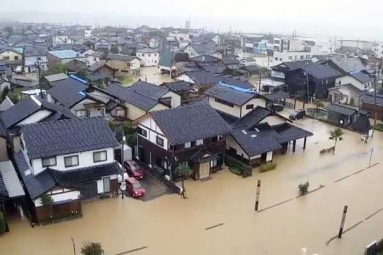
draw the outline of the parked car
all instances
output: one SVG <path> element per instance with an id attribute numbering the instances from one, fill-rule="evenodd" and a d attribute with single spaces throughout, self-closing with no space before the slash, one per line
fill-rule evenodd
<path id="1" fill-rule="evenodd" d="M 145 196 L 145 189 L 144 189 L 139 181 L 132 177 L 131 177 L 127 179 L 126 180 L 126 189 L 130 195 L 131 195 L 135 198 L 139 198 L 140 197 Z"/>
<path id="2" fill-rule="evenodd" d="M 138 163 L 132 160 L 128 160 L 124 162 L 124 166 L 126 171 L 130 177 L 133 177 L 137 179 L 138 180 L 143 179 L 145 176 L 145 172 L 143 168 L 138 165 Z"/>
<path id="3" fill-rule="evenodd" d="M 301 110 L 296 110 L 296 111 L 290 114 L 289 119 L 291 120 L 295 120 L 305 118 L 306 115 L 306 111 L 303 109 L 299 109 Z"/>
<path id="4" fill-rule="evenodd" d="M 272 104 L 271 109 L 273 111 L 278 112 L 283 111 L 284 107 L 282 104 L 280 104 L 274 103 L 276 104 Z"/>

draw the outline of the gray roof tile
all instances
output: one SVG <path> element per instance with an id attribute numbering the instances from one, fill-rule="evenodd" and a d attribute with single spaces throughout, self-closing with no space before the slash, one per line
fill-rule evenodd
<path id="1" fill-rule="evenodd" d="M 128 89 L 133 91 L 136 93 L 138 93 L 153 99 L 155 100 L 159 100 L 159 98 L 160 98 L 168 92 L 169 92 L 169 89 L 165 87 L 159 86 L 147 82 L 141 81 L 139 81 L 135 83 L 128 87 Z"/>
<path id="2" fill-rule="evenodd" d="M 311 136 L 313 135 L 313 133 L 292 125 L 288 123 L 284 123 L 273 127 L 278 134 L 279 136 L 277 139 L 278 142 L 282 144 L 291 141 Z"/>
<path id="3" fill-rule="evenodd" d="M 18 177 L 14 167 L 12 161 L 9 160 L 7 161 L 0 162 L 0 195 L 1 193 L 1 177 L 2 175 L 3 183 L 8 193 L 8 197 L 13 198 L 23 196 L 25 195 L 25 193 Z"/>
<path id="4" fill-rule="evenodd" d="M 69 108 L 71 107 L 83 99 L 86 96 L 80 92 L 84 92 L 88 87 L 89 86 L 77 80 L 72 78 L 68 78 L 68 79 L 52 82 L 51 84 L 53 87 L 46 92 L 52 96 L 52 97 L 65 106 Z"/>
<path id="5" fill-rule="evenodd" d="M 196 104 L 198 105 L 186 106 L 182 106 L 166 110 L 157 111 L 149 113 L 162 131 L 173 145 L 180 144 L 187 142 L 203 139 L 229 133 L 231 129 L 228 125 L 210 105 L 206 104 Z"/>
<path id="6" fill-rule="evenodd" d="M 243 92 L 226 86 L 216 85 L 209 89 L 204 92 L 205 95 L 209 96 L 229 102 L 239 106 L 243 105 L 250 100 L 257 97 L 257 94 L 252 92 Z"/>
<path id="7" fill-rule="evenodd" d="M 357 72 L 351 72 L 350 75 L 362 83 L 364 83 L 373 82 L 373 78 L 366 74 L 360 71 L 355 71 Z"/>
<path id="8" fill-rule="evenodd" d="M 64 120 L 27 125 L 22 127 L 21 132 L 23 134 L 25 145 L 27 149 L 29 158 L 33 159 L 81 152 L 106 148 L 115 147 L 119 145 L 106 120 L 100 117 L 101 118 L 89 118 Z"/>
<path id="9" fill-rule="evenodd" d="M 350 116 L 358 112 L 358 110 L 359 109 L 348 106 L 333 103 L 326 105 L 326 109 L 329 111 L 335 112 L 341 114 Z"/>

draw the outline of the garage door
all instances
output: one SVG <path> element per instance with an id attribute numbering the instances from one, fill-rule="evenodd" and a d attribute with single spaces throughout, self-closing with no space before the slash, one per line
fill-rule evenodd
<path id="1" fill-rule="evenodd" d="M 84 184 L 83 188 L 81 192 L 81 196 L 83 200 L 90 199 L 97 197 L 98 193 L 97 192 L 97 183 L 95 182 L 92 182 Z"/>

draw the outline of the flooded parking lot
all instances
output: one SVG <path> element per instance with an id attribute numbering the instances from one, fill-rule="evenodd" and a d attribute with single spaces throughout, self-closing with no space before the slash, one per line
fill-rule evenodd
<path id="1" fill-rule="evenodd" d="M 155 199 L 144 202 L 130 198 L 105 199 L 83 205 L 84 218 L 42 227 L 31 228 L 27 220 L 11 220 L 10 225 L 11 232 L 0 238 L 0 254 L 48 254 L 66 255 L 73 254 L 71 236 L 75 241 L 78 255 L 82 242 L 87 241 L 100 241 L 107 255 L 117 254 L 140 248 L 143 248 L 129 254 L 147 255 L 152 254 L 220 254 L 224 255 L 241 254 L 299 254 L 302 247 L 308 247 L 308 254 L 350 254 L 361 255 L 366 244 L 383 237 L 383 211 L 372 215 L 383 207 L 381 196 L 383 189 L 383 166 L 380 161 L 383 155 L 383 133 L 375 133 L 373 140 L 366 145 L 361 142 L 360 135 L 345 130 L 344 140 L 338 143 L 335 155 L 318 155 L 321 149 L 332 146 L 333 142 L 328 139 L 329 131 L 335 128 L 312 119 L 304 119 L 293 123 L 315 133 L 307 142 L 307 149 L 303 150 L 303 141 L 298 141 L 296 152 L 275 156 L 274 160 L 278 165 L 274 171 L 259 173 L 255 170 L 252 177 L 244 179 L 233 174 L 227 170 L 223 170 L 213 175 L 211 180 L 205 182 L 189 180 L 185 183 L 189 199 L 183 200 L 176 194 L 165 194 Z M 341 240 L 337 239 L 325 244 L 338 232 L 342 211 L 344 205 L 349 205 L 349 210 L 346 221 L 346 228 L 362 222 L 346 233 Z M 298 199 L 298 184 L 307 181 L 311 182 L 309 190 L 317 190 Z M 254 212 L 255 193 L 257 180 L 262 180 L 260 200 L 260 212 Z M 372 146 L 374 150 L 372 164 L 381 163 L 367 169 Z"/>

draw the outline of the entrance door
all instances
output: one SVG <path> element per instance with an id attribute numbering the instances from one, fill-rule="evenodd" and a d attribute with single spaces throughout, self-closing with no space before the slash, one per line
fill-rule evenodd
<path id="1" fill-rule="evenodd" d="M 201 179 L 209 177 L 210 173 L 210 162 L 208 162 L 200 164 L 199 174 L 199 178 Z"/>
<path id="2" fill-rule="evenodd" d="M 146 164 L 147 164 L 145 156 L 145 151 L 143 147 L 139 146 L 139 150 L 138 154 L 140 161 Z"/>
<path id="3" fill-rule="evenodd" d="M 98 194 L 97 189 L 97 184 L 94 180 L 94 182 L 91 182 L 84 184 L 83 189 L 81 192 L 81 196 L 83 200 L 91 199 L 97 197 Z"/>

